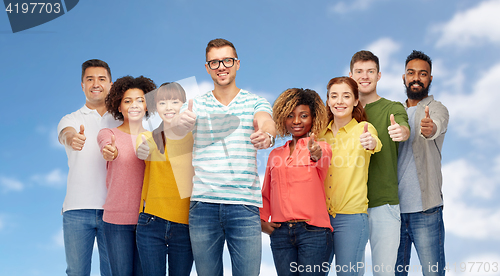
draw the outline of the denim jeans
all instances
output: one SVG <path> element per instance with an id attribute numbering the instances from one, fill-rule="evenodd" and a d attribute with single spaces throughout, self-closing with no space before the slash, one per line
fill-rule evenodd
<path id="1" fill-rule="evenodd" d="M 137 228 L 137 244 L 144 274 L 148 276 L 162 276 L 166 275 L 167 263 L 168 256 L 168 275 L 181 276 L 186 276 L 190 275 L 193 264 L 193 257 L 189 235 L 189 225 L 172 222 L 147 213 L 140 213 Z"/>
<path id="2" fill-rule="evenodd" d="M 275 228 L 270 236 L 271 244 L 271 248 L 276 269 L 278 276 L 293 275 L 326 275 L 330 268 L 328 260 L 331 254 L 332 248 L 332 233 L 330 229 L 309 225 L 304 222 L 293 223 L 283 222 L 279 228 Z"/>
<path id="3" fill-rule="evenodd" d="M 368 212 L 370 235 L 370 242 L 372 258 L 372 270 L 374 276 L 384 275 L 395 275 L 394 270 L 397 258 L 397 254 L 400 240 L 400 233 L 401 221 L 399 205 L 390 205 L 386 204 L 381 206 L 370 208 L 368 208 Z"/>
<path id="4" fill-rule="evenodd" d="M 192 247 L 196 270 L 199 276 L 223 276 L 223 266 L 222 259 L 224 244 L 226 240 L 231 260 L 232 270 L 232 276 L 254 276 L 259 275 L 260 269 L 262 249 L 261 232 L 261 225 L 258 207 L 249 205 L 208 203 L 197 201 L 192 201 L 190 205 L 189 220 L 189 228 Z"/>
<path id="5" fill-rule="evenodd" d="M 365 250 L 369 235 L 368 215 L 363 213 L 357 214 L 337 214 L 334 219 L 330 214 L 330 222 L 334 230 L 333 233 L 333 250 L 328 263 L 332 262 L 334 255 L 335 257 L 335 270 L 337 275 L 349 276 L 364 275 L 365 269 Z"/>
<path id="6" fill-rule="evenodd" d="M 396 275 L 402 276 L 406 276 L 409 269 L 411 269 L 410 265 L 411 245 L 414 244 L 421 264 L 422 272 L 424 276 L 433 275 L 445 275 L 445 265 L 444 242 L 445 235 L 442 210 L 442 205 L 423 212 L 411 213 L 405 213 L 401 214 L 401 240 L 398 252 L 396 267 Z"/>
<path id="7" fill-rule="evenodd" d="M 143 274 L 136 243 L 136 225 L 118 225 L 104 222 L 104 230 L 106 237 L 107 246 L 111 269 L 113 276 L 142 276 Z"/>
<path id="8" fill-rule="evenodd" d="M 102 276 L 107 276 L 111 275 L 110 265 L 106 248 L 106 242 L 104 233 L 102 220 L 103 210 L 87 209 L 71 210 L 63 212 L 63 228 L 64 242 L 67 266 L 66 272 L 68 276 L 86 276 L 90 275 L 92 254 L 96 237 L 99 251 L 100 267 L 100 272 Z"/>

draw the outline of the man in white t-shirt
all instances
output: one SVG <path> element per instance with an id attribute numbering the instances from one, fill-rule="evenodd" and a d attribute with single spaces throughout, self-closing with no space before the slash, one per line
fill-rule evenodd
<path id="1" fill-rule="evenodd" d="M 84 106 L 78 110 L 63 117 L 58 126 L 58 138 L 60 143 L 64 145 L 67 153 L 69 170 L 67 184 L 67 191 L 63 206 L 63 229 L 67 268 L 66 273 L 71 276 L 90 275 L 92 253 L 95 239 L 97 238 L 100 260 L 100 269 L 101 275 L 111 275 L 104 237 L 102 215 L 107 191 L 105 183 L 106 175 L 106 162 L 102 157 L 97 142 L 97 135 L 100 129 L 116 127 L 119 123 L 107 111 L 105 105 L 105 99 L 112 85 L 110 68 L 106 62 L 95 59 L 86 61 L 82 65 L 82 80 L 81 85 L 87 101 Z"/>

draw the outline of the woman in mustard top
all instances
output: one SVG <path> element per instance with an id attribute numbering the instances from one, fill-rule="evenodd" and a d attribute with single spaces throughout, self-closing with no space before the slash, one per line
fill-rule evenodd
<path id="1" fill-rule="evenodd" d="M 147 98 L 148 108 L 151 112 L 157 112 L 162 119 L 160 126 L 152 132 L 142 133 L 137 139 L 137 156 L 144 160 L 146 164 L 137 231 L 137 244 L 144 274 L 150 276 L 161 276 L 166 275 L 167 260 L 168 256 L 168 275 L 189 275 L 192 269 L 193 261 L 189 232 L 188 217 L 193 174 L 192 157 L 193 138 L 190 133 L 181 139 L 173 134 L 170 127 L 171 120 L 179 113 L 181 107 L 186 100 L 185 90 L 176 82 L 162 84 L 158 90 L 151 93 L 153 98 Z"/>
<path id="2" fill-rule="evenodd" d="M 370 123 L 366 122 L 366 114 L 358 99 L 358 84 L 349 77 L 338 77 L 330 80 L 327 86 L 327 104 L 329 125 L 319 135 L 320 139 L 330 144 L 332 148 L 332 157 L 330 167 L 324 185 L 328 212 L 330 216 L 330 223 L 334 230 L 333 252 L 330 258 L 330 263 L 335 258 L 335 268 L 338 275 L 364 275 L 364 268 L 359 268 L 360 264 L 364 264 L 364 255 L 369 233 L 367 209 L 368 205 L 367 188 L 368 169 L 371 154 L 380 151 L 382 145 L 377 136 L 377 131 Z M 354 265 L 355 269 L 351 269 Z"/>

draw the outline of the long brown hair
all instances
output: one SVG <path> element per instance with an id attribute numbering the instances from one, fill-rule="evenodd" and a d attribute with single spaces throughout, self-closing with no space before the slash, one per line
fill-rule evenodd
<path id="1" fill-rule="evenodd" d="M 333 84 L 340 84 L 344 83 L 348 85 L 352 91 L 355 99 L 356 100 L 359 100 L 358 84 L 353 79 L 349 77 L 344 76 L 342 77 L 337 77 L 330 80 L 327 85 L 327 98 L 326 105 L 328 118 L 328 122 L 332 121 L 334 120 L 334 116 L 328 104 L 329 96 L 329 90 Z M 358 101 L 358 103 L 353 109 L 352 113 L 352 117 L 356 119 L 356 122 L 367 121 L 367 116 L 365 111 L 360 102 Z"/>

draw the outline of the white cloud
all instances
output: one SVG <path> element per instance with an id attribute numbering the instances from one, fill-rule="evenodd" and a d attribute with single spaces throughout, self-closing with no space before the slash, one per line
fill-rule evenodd
<path id="1" fill-rule="evenodd" d="M 369 45 L 368 45 L 367 49 L 373 53 L 379 58 L 380 66 L 381 78 L 377 85 L 377 93 L 381 96 L 394 101 L 403 101 L 406 99 L 403 82 L 401 77 L 404 72 L 404 61 L 396 60 L 394 59 L 394 55 L 400 50 L 401 44 L 390 38 L 385 37 L 377 40 Z"/>
<path id="2" fill-rule="evenodd" d="M 57 126 L 55 125 L 48 127 L 44 125 L 39 125 L 35 127 L 35 131 L 39 134 L 44 135 L 48 140 L 48 144 L 53 148 L 57 148 L 63 150 L 64 150 L 64 147 L 59 143 L 58 139 Z"/>
<path id="3" fill-rule="evenodd" d="M 2 189 L 4 193 L 6 193 L 12 191 L 22 191 L 24 188 L 24 184 L 20 181 L 14 178 L 4 177 L 5 176 L 0 176 L 0 186 Z"/>
<path id="4" fill-rule="evenodd" d="M 497 44 L 500 44 L 500 28 L 496 27 L 500 25 L 500 18 L 498 15 L 500 12 L 500 0 L 493 0 L 489 1 L 485 1 L 470 9 L 456 14 L 451 20 L 436 27 L 433 31 L 439 34 L 440 37 L 435 44 L 439 47 L 447 46 L 464 47 L 474 46 L 486 42 Z"/>
<path id="5" fill-rule="evenodd" d="M 495 239 L 500 240 L 497 233 L 500 233 L 500 207 L 490 208 L 470 204 L 473 202 L 481 204 L 482 203 L 493 202 L 498 190 L 500 180 L 498 175 L 485 169 L 480 170 L 470 161 L 464 159 L 460 159 L 444 165 L 442 169 L 443 175 L 444 213 L 444 220 L 447 232 L 466 239 L 490 240 Z M 464 218 L 468 221 L 464 224 Z M 498 161 L 500 157 L 496 157 Z"/>
<path id="6" fill-rule="evenodd" d="M 262 275 L 269 276 L 273 276 L 277 275 L 276 269 L 273 262 L 271 264 L 262 262 L 264 263 L 261 264 L 260 273 Z"/>
<path id="7" fill-rule="evenodd" d="M 439 80 L 441 87 L 435 90 L 431 88 L 430 93 L 434 95 L 434 92 L 445 92 L 442 90 L 453 91 L 453 95 L 462 94 L 465 92 L 466 78 L 465 70 L 467 69 L 468 65 L 461 65 L 455 68 L 447 68 L 443 59 L 437 58 L 433 60 L 432 73 L 434 80 Z"/>
<path id="8" fill-rule="evenodd" d="M 500 100 L 500 93 L 497 93 L 497 84 L 500 73 L 500 63 L 498 63 L 482 74 L 482 77 L 475 84 L 471 85 L 473 92 L 468 94 L 458 93 L 452 90 L 441 94 L 441 100 L 448 108 L 450 115 L 450 124 L 453 124 L 454 129 L 462 136 L 477 139 L 482 137 L 489 138 L 494 137 L 497 131 L 500 127 L 500 122 L 494 113 L 498 108 L 497 104 Z"/>
<path id="9" fill-rule="evenodd" d="M 343 14 L 356 11 L 366 10 L 376 1 L 374 0 L 356 0 L 354 1 L 342 1 L 330 6 L 329 9 L 331 12 L 336 13 Z"/>
<path id="10" fill-rule="evenodd" d="M 52 187 L 58 188 L 59 187 L 64 187 L 67 178 L 67 174 L 63 173 L 61 169 L 57 168 L 53 170 L 46 174 L 39 174 L 32 176 L 32 180 L 42 185 Z"/>
<path id="11" fill-rule="evenodd" d="M 53 243 L 51 243 L 57 246 L 57 247 L 64 248 L 64 240 L 63 231 L 61 228 L 57 233 L 53 235 L 51 239 Z"/>
<path id="12" fill-rule="evenodd" d="M 204 81 L 198 82 L 200 83 L 197 82 L 195 76 L 176 81 L 177 82 L 183 87 L 186 93 L 186 95 L 187 99 L 191 99 L 195 97 L 203 94 L 213 89 L 213 82 Z"/>
<path id="13" fill-rule="evenodd" d="M 480 255 L 475 255 L 467 257 L 466 259 L 459 262 L 448 263 L 446 275 L 450 276 L 467 275 L 481 276 L 494 275 L 498 275 L 499 267 L 500 255 L 497 253 L 490 252 L 492 253 L 483 253 Z"/>

